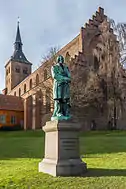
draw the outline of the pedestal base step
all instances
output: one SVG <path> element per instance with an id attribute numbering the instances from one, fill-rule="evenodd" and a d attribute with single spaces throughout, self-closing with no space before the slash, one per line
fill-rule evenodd
<path id="1" fill-rule="evenodd" d="M 42 172 L 47 173 L 53 176 L 80 176 L 85 175 L 83 174 L 87 172 L 87 168 L 86 163 L 82 162 L 81 159 L 74 159 L 60 160 L 56 161 L 58 160 L 47 159 L 43 159 L 43 161 L 39 163 L 39 172 Z"/>

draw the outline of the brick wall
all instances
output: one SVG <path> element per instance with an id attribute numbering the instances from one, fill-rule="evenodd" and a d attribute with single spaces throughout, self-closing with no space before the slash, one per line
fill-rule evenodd
<path id="1" fill-rule="evenodd" d="M 100 8 L 99 9 L 85 25 L 85 26 L 80 29 L 79 35 L 75 37 L 72 41 L 62 48 L 57 54 L 62 54 L 66 59 L 71 71 L 73 83 L 78 81 L 78 75 L 80 79 L 79 82 L 82 82 L 84 87 L 88 81 L 90 77 L 90 71 L 96 76 L 98 74 L 103 75 L 106 73 L 105 68 L 106 67 L 103 61 L 100 56 L 100 51 L 95 52 L 96 57 L 99 58 L 99 69 L 95 74 L 94 69 L 94 51 L 98 48 L 96 44 L 103 43 L 102 39 L 102 35 L 104 32 L 106 25 L 108 30 L 111 34 L 113 40 L 116 40 L 116 36 L 114 35 L 112 30 L 111 30 L 107 21 L 107 17 L 104 13 L 104 9 Z M 20 94 L 22 98 L 26 99 L 25 106 L 25 121 L 26 129 L 31 128 L 35 129 L 40 127 L 45 124 L 46 121 L 50 119 L 53 109 L 53 102 L 51 98 L 51 111 L 47 112 L 46 102 L 47 96 L 46 89 L 52 90 L 52 78 L 45 78 L 46 74 L 45 73 L 46 70 L 51 70 L 52 63 L 50 60 L 41 66 L 25 79 L 8 94 L 15 95 L 19 96 L 19 89 L 21 94 Z M 75 111 L 74 106 L 72 111 L 75 117 L 77 117 L 81 124 L 84 129 L 89 130 L 90 128 L 91 120 L 94 119 L 96 120 L 98 130 L 99 129 L 103 129 L 107 128 L 108 116 L 106 110 L 101 116 L 101 112 L 89 106 L 87 112 L 87 108 L 83 108 L 83 111 L 78 109 L 79 110 Z M 29 103 L 33 104 L 33 98 L 35 98 L 35 107 L 37 108 L 31 111 L 31 106 Z M 35 95 L 40 92 L 42 97 L 41 100 L 41 107 L 40 104 L 39 98 Z M 34 113 L 34 121 L 28 120 Z M 36 78 L 39 78 L 39 82 L 36 84 Z M 80 103 L 83 104 L 83 100 L 81 100 Z M 112 66 L 108 65 L 111 70 Z M 39 121 L 37 123 L 36 117 Z M 29 121 L 29 125 L 27 125 Z M 78 113 L 75 112 L 80 112 Z"/>

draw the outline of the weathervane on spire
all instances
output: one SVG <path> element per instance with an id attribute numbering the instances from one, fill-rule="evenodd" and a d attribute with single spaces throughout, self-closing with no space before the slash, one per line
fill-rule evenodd
<path id="1" fill-rule="evenodd" d="M 20 17 L 18 15 L 18 22 L 17 22 L 19 26 L 20 21 Z"/>

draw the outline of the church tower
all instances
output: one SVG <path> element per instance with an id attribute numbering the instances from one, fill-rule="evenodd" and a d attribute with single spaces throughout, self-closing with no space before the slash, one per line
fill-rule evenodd
<path id="1" fill-rule="evenodd" d="M 16 37 L 14 45 L 14 52 L 10 59 L 6 64 L 5 66 L 6 74 L 5 78 L 6 94 L 9 94 L 13 88 L 17 86 L 20 83 L 28 76 L 31 74 L 31 69 L 32 65 L 27 59 L 24 54 L 22 50 L 22 42 L 20 33 L 19 22 L 18 22 L 17 26 L 17 30 Z"/>

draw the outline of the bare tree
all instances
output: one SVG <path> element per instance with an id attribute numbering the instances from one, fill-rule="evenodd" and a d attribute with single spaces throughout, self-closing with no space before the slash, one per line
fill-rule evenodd
<path id="1" fill-rule="evenodd" d="M 100 30 L 101 30 L 101 34 L 99 35 L 98 42 L 96 46 L 93 50 L 92 53 L 95 58 L 94 61 L 94 67 L 90 70 L 87 69 L 88 74 L 87 75 L 87 79 L 85 82 L 81 83 L 82 77 L 80 81 L 77 75 L 74 79 L 74 83 L 72 91 L 72 95 L 76 98 L 73 102 L 74 106 L 76 101 L 76 106 L 80 107 L 84 107 L 87 103 L 88 106 L 92 106 L 98 110 L 100 112 L 104 109 L 105 105 L 110 107 L 108 108 L 111 109 L 111 115 L 114 119 L 114 126 L 116 126 L 118 103 L 120 101 L 121 97 L 121 92 L 120 94 L 121 89 L 119 83 L 120 79 L 120 73 L 119 75 L 120 69 L 120 49 L 119 44 L 116 37 L 113 33 L 109 22 L 102 22 Z M 84 72 L 83 75 L 85 75 Z"/>
<path id="2" fill-rule="evenodd" d="M 117 118 L 119 117 L 119 112 L 120 106 L 123 110 L 124 107 L 121 107 L 121 106 L 125 106 L 124 99 L 122 99 L 122 93 L 123 89 L 121 85 L 120 84 L 122 80 L 122 76 L 121 71 L 122 68 L 125 69 L 121 66 L 124 66 L 126 62 L 126 24 L 122 23 L 115 23 L 114 20 L 110 19 L 109 18 L 108 26 L 109 26 L 107 31 L 106 29 L 106 32 L 103 31 L 102 39 L 103 49 L 102 51 L 104 55 L 104 65 L 106 65 L 106 70 L 103 70 L 107 73 L 102 75 L 106 75 L 107 89 L 107 101 L 109 109 L 110 110 L 111 110 L 110 114 L 113 119 L 113 128 L 117 128 L 116 127 Z"/>
<path id="3" fill-rule="evenodd" d="M 56 47 L 51 47 L 44 56 L 43 56 L 41 61 L 41 65 L 37 72 L 39 73 L 37 74 L 39 78 L 37 82 L 37 77 L 35 80 L 33 86 L 34 84 L 34 88 L 33 89 L 35 93 L 38 91 L 42 91 L 42 92 L 44 95 L 44 104 L 46 107 L 47 113 L 49 113 L 52 108 L 53 100 L 52 96 L 53 91 L 51 74 L 51 67 L 54 63 L 56 60 L 57 55 L 59 48 L 55 46 Z M 44 79 L 41 79 L 42 78 Z"/>
<path id="4" fill-rule="evenodd" d="M 54 47 L 50 47 L 46 54 L 43 56 L 42 57 L 42 61 L 41 62 L 42 64 L 50 60 L 53 62 L 57 61 L 56 60 L 57 54 L 59 50 L 59 47 L 55 46 Z"/>
<path id="5" fill-rule="evenodd" d="M 115 34 L 117 35 L 117 37 L 119 44 L 120 58 L 120 62 L 121 64 L 125 64 L 126 60 L 126 23 L 116 23 L 113 19 L 109 19 L 110 25 L 113 29 Z"/>
<path id="6" fill-rule="evenodd" d="M 97 66 L 91 70 L 88 67 L 83 69 L 79 67 L 78 69 L 74 64 L 76 60 L 70 59 L 70 65 L 77 68 L 73 68 L 72 72 L 71 95 L 71 100 L 72 106 L 79 107 L 83 107 L 86 105 L 93 106 L 99 110 L 103 109 L 105 103 L 111 106 L 112 111 L 112 115 L 115 123 L 117 116 L 117 108 L 118 104 L 117 103 L 121 98 L 119 82 L 120 78 L 119 76 L 120 64 L 124 64 L 126 57 L 126 36 L 125 31 L 126 24 L 117 24 L 112 20 L 109 22 L 103 23 L 103 29 L 101 26 L 101 33 L 99 37 L 98 43 L 91 53 L 95 56 L 99 65 L 95 65 Z M 42 64 L 46 64 L 45 65 L 47 71 L 48 79 L 45 85 L 45 82 L 39 83 L 39 88 L 46 89 L 50 89 L 52 94 L 52 84 L 46 84 L 51 80 L 50 67 L 55 61 L 58 53 L 59 48 L 55 47 L 51 47 L 46 54 L 42 59 Z M 114 35 L 111 30 L 110 25 L 112 26 L 116 35 L 118 32 L 117 39 Z M 47 64 L 48 60 L 51 64 Z M 117 42 L 118 38 L 119 42 Z"/>

